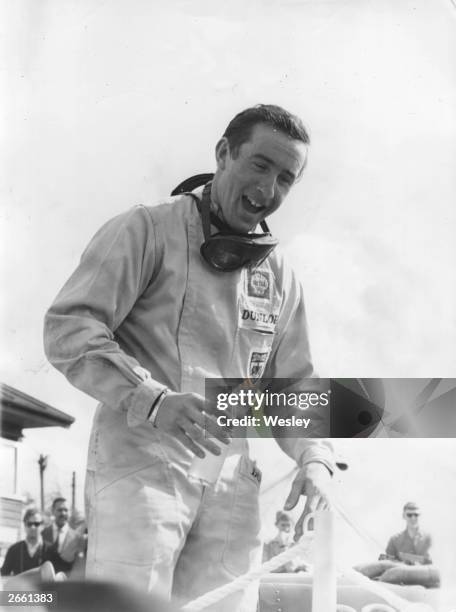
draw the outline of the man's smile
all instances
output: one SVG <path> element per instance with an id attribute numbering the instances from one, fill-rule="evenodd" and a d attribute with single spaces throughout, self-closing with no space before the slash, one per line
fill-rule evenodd
<path id="1" fill-rule="evenodd" d="M 245 194 L 241 197 L 243 206 L 247 211 L 251 213 L 256 214 L 265 210 L 266 210 L 266 206 L 249 196 Z"/>

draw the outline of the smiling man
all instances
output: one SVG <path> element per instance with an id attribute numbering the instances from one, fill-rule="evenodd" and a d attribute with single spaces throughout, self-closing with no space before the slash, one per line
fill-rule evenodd
<path id="1" fill-rule="evenodd" d="M 280 206 L 305 167 L 309 138 L 301 120 L 278 106 L 258 105 L 235 116 L 216 146 L 216 170 L 212 181 L 190 194 L 180 194 L 153 206 L 139 206 L 109 221 L 93 238 L 76 269 L 46 315 L 45 346 L 50 361 L 67 376 L 70 382 L 99 401 L 90 440 L 86 486 L 89 529 L 88 572 L 90 576 L 124 581 L 186 602 L 247 572 L 261 557 L 258 493 L 262 474 L 249 456 L 247 439 L 230 439 L 229 433 L 205 412 L 205 379 L 210 378 L 305 378 L 312 375 L 302 289 L 275 248 L 277 243 L 263 221 Z M 300 536 L 304 513 L 325 505 L 334 463 L 332 449 L 327 442 L 298 438 L 277 440 L 284 451 L 297 462 L 299 469 L 286 504 L 289 510 L 304 496 L 307 500 L 295 531 Z M 193 458 L 220 454 L 220 444 L 229 445 L 218 480 L 211 485 L 188 475 Z M 242 605 L 237 595 L 215 605 L 216 612 L 256 609 L 255 594 L 245 594 Z M 261 224 L 263 234 L 251 233 Z"/>
<path id="2" fill-rule="evenodd" d="M 211 196 L 217 211 L 222 220 L 236 232 L 250 232 L 267 217 L 279 208 L 291 188 L 302 172 L 307 158 L 307 148 L 309 140 L 305 132 L 296 129 L 295 138 L 265 123 L 259 123 L 250 128 L 248 142 L 239 142 L 235 131 L 228 128 L 224 136 L 218 143 L 216 147 L 217 171 L 211 192 Z"/>

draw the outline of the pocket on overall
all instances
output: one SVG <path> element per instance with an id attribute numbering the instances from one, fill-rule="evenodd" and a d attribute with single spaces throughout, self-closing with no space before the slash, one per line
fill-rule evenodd
<path id="1" fill-rule="evenodd" d="M 226 534 L 226 539 L 222 557 L 222 563 L 227 570 L 236 577 L 247 572 L 256 559 L 260 559 L 261 553 L 259 499 L 259 493 L 261 478 L 261 473 L 255 462 L 244 456 L 240 461 L 235 481 L 229 517 L 229 524 Z"/>

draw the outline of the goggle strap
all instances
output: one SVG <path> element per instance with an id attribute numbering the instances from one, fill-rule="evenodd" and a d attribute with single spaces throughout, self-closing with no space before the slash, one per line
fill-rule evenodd
<path id="1" fill-rule="evenodd" d="M 210 203 L 211 202 L 210 195 L 212 182 L 210 181 L 204 187 L 201 200 L 194 194 L 190 192 L 186 194 L 192 196 L 196 203 L 202 219 L 203 231 L 205 240 L 209 239 L 211 235 L 211 223 L 217 227 L 221 231 L 226 230 L 220 222 L 220 220 L 211 212 Z M 269 227 L 264 219 L 260 224 L 261 229 L 266 233 L 270 234 Z"/>
<path id="2" fill-rule="evenodd" d="M 191 196 L 196 204 L 199 213 L 200 213 L 202 221 L 203 229 L 204 236 L 206 241 L 211 235 L 210 222 L 210 212 L 207 210 L 207 206 L 203 205 L 201 200 L 192 192 L 185 192 L 185 195 Z"/>
<path id="3" fill-rule="evenodd" d="M 208 240 L 211 236 L 211 224 L 210 201 L 210 197 L 211 183 L 207 183 L 204 188 L 202 196 L 202 200 L 200 201 L 203 230 L 205 240 Z"/>

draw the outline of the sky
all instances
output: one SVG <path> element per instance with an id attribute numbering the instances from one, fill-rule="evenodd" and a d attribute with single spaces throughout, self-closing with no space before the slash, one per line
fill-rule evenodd
<path id="1" fill-rule="evenodd" d="M 304 286 L 314 362 L 322 377 L 454 377 L 456 360 L 455 292 L 456 166 L 456 9 L 450 0 L 337 0 L 234 0 L 223 5 L 201 0 L 172 0 L 168 2 L 84 0 L 19 0 L 3 2 L 0 25 L 5 54 L 0 76 L 4 102 L 0 224 L 2 286 L 0 364 L 1 380 L 77 418 L 70 430 L 45 429 L 25 431 L 21 474 L 23 490 L 38 494 L 38 454 L 49 454 L 46 487 L 70 495 L 71 472 L 77 471 L 77 505 L 82 508 L 82 483 L 94 400 L 75 390 L 46 361 L 42 347 L 42 320 L 47 307 L 77 263 L 84 246 L 103 222 L 136 203 L 153 204 L 186 177 L 214 169 L 214 145 L 233 115 L 258 101 L 280 104 L 302 117 L 313 139 L 306 173 L 269 223 Z M 396 507 L 402 495 L 392 473 L 405 457 L 399 440 L 351 442 L 350 454 L 363 465 L 367 450 L 373 473 L 387 482 Z M 456 449 L 453 440 L 421 442 L 424 455 L 432 454 L 428 473 L 439 473 L 436 500 L 454 481 L 448 458 Z M 286 460 L 258 445 L 254 448 L 265 465 L 270 482 L 290 468 Z M 362 497 L 352 510 L 360 521 L 368 501 L 361 495 L 367 479 L 347 476 L 349 490 Z M 419 469 L 411 469 L 406 477 L 423 495 Z M 432 501 L 430 511 L 435 513 L 440 501 Z M 264 510 L 267 521 L 273 509 Z"/>

